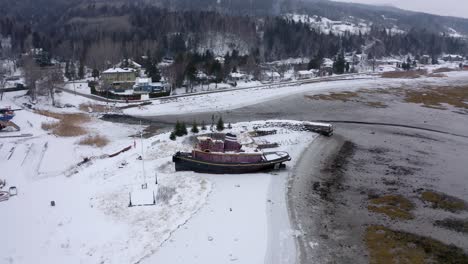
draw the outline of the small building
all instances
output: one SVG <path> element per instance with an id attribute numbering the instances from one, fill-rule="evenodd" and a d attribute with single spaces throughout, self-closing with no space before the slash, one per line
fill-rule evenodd
<path id="1" fill-rule="evenodd" d="M 137 77 L 137 73 L 134 69 L 128 68 L 111 68 L 102 72 L 101 77 L 102 85 L 104 90 L 108 88 L 115 91 L 124 91 L 128 89 L 133 89 Z"/>
<path id="2" fill-rule="evenodd" d="M 462 66 L 463 70 L 468 70 L 468 60 L 467 62 L 466 60 Z"/>
<path id="3" fill-rule="evenodd" d="M 319 76 L 325 76 L 332 75 L 333 73 L 333 64 L 334 64 L 333 60 L 332 60 L 328 58 L 324 58 L 320 69 Z"/>
<path id="4" fill-rule="evenodd" d="M 459 55 L 455 55 L 449 54 L 447 55 L 445 55 L 441 58 L 446 62 L 462 62 L 464 60 L 463 56 Z"/>
<path id="5" fill-rule="evenodd" d="M 240 81 L 250 81 L 250 75 L 238 72 L 233 72 L 228 75 L 228 81 L 234 83 L 236 83 Z"/>
<path id="6" fill-rule="evenodd" d="M 421 56 L 419 61 L 421 64 L 425 64 L 426 65 L 431 64 L 432 60 L 432 58 L 428 55 L 425 55 Z"/>
<path id="7" fill-rule="evenodd" d="M 297 72 L 297 78 L 300 79 L 309 79 L 315 77 L 317 73 L 317 71 L 310 69 L 312 70 L 302 70 Z"/>
<path id="8" fill-rule="evenodd" d="M 265 71 L 263 72 L 261 77 L 263 81 L 270 81 L 275 82 L 280 81 L 281 77 L 281 76 L 278 72 L 270 71 Z"/>
<path id="9" fill-rule="evenodd" d="M 151 78 L 136 78 L 136 81 L 134 86 L 133 87 L 133 93 L 136 94 L 140 94 L 157 93 L 166 91 L 167 85 L 164 84 L 166 83 L 160 82 L 152 82 Z"/>

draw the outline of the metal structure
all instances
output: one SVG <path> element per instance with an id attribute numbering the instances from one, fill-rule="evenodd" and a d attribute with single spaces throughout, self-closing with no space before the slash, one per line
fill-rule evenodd
<path id="1" fill-rule="evenodd" d="M 20 127 L 11 121 L 14 117 L 15 115 L 15 111 L 18 111 L 23 109 L 15 109 L 7 108 L 3 108 L 1 109 L 0 110 L 0 130 L 2 130 L 8 127 L 12 127 L 14 128 L 18 131 L 20 131 Z"/>

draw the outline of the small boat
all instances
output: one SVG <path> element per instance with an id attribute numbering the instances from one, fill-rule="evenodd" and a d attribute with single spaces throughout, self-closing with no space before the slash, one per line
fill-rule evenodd
<path id="1" fill-rule="evenodd" d="M 173 157 L 176 171 L 192 171 L 200 173 L 227 174 L 234 174 L 251 173 L 279 169 L 285 167 L 285 162 L 291 160 L 290 155 L 286 152 L 277 151 L 275 152 L 243 152 L 241 149 L 242 146 L 238 143 L 235 135 L 230 134 L 226 134 L 224 139 L 219 139 L 219 134 L 217 134 L 218 139 L 214 139 L 210 137 L 199 137 L 197 147 L 190 152 L 177 152 Z"/>

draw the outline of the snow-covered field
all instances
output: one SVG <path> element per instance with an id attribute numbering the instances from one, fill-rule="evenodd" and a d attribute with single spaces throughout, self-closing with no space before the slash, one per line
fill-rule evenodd
<path id="1" fill-rule="evenodd" d="M 159 183 L 157 205 L 148 207 L 129 207 L 129 193 L 143 184 L 142 163 L 139 159 L 141 143 L 132 136 L 137 134 L 141 127 L 103 122 L 90 113 L 91 120 L 83 124 L 89 134 L 107 136 L 110 144 L 101 148 L 79 145 L 78 141 L 83 137 L 57 137 L 42 129 L 40 125 L 53 119 L 28 110 L 18 111 L 14 121 L 23 129 L 19 132 L 0 132 L 0 179 L 8 181 L 6 188 L 16 185 L 19 194 L 0 204 L 0 211 L 5 215 L 0 220 L 4 238 L 0 245 L 0 263 L 231 263 L 292 263 L 296 257 L 293 237 L 297 232 L 290 229 L 286 206 L 286 188 L 288 176 L 304 148 L 313 141 L 315 134 L 278 128 L 279 133 L 261 139 L 281 143 L 277 150 L 289 151 L 293 159 L 285 171 L 244 175 L 208 175 L 189 172 L 175 172 L 171 157 L 176 150 L 191 150 L 191 145 L 183 137 L 171 142 L 166 132 L 143 140 L 146 174 L 149 187 L 154 189 L 156 175 Z M 347 80 L 277 88 L 258 88 L 179 98 L 169 101 L 155 101 L 153 105 L 125 110 L 127 114 L 144 115 L 182 114 L 196 111 L 203 112 L 231 109 L 300 93 L 312 94 L 336 91 L 420 85 L 432 85 L 468 82 L 468 71 L 444 73 L 450 78 L 387 79 Z M 77 108 L 81 103 L 91 103 L 90 99 L 62 92 L 56 97 L 61 105 L 70 104 L 72 108 L 53 108 L 47 99 L 39 100 L 40 108 L 63 113 L 80 112 Z M 18 96 L 25 92 L 6 93 L 0 106 L 20 107 L 26 99 Z M 256 125 L 262 125 L 262 120 L 246 123 L 234 124 L 233 132 L 239 133 L 250 130 Z M 137 147 L 112 158 L 104 155 L 114 153 L 135 143 Z M 4 138 L 21 134 L 32 134 L 24 138 Z M 85 157 L 91 157 L 91 162 L 78 166 Z"/>
<path id="2" fill-rule="evenodd" d="M 155 189 L 156 175 L 159 184 L 156 206 L 140 207 L 129 207 L 129 192 L 137 189 L 144 181 L 140 156 L 141 141 L 129 136 L 137 134 L 140 128 L 136 126 L 108 123 L 92 117 L 85 125 L 89 133 L 105 135 L 111 143 L 103 148 L 78 145 L 79 137 L 56 137 L 41 129 L 41 124 L 52 119 L 27 110 L 17 112 L 14 121 L 23 129 L 19 132 L 1 132 L 0 136 L 12 136 L 22 134 L 33 134 L 24 138 L 0 138 L 0 178 L 7 181 L 7 187 L 16 186 L 19 194 L 0 204 L 0 209 L 5 216 L 0 221 L 5 239 L 0 244 L 0 263 L 224 263 L 232 261 L 239 263 L 259 263 L 269 256 L 277 261 L 294 259 L 294 232 L 290 230 L 285 200 L 285 183 L 293 165 L 302 151 L 316 136 L 312 133 L 278 129 L 278 133 L 261 139 L 280 143 L 278 150 L 289 151 L 294 161 L 288 163 L 288 169 L 280 172 L 239 175 L 208 175 L 189 172 L 175 172 L 171 158 L 175 151 L 191 150 L 191 145 L 183 137 L 171 142 L 166 132 L 143 140 L 146 180 L 150 189 Z M 25 99 L 12 97 L 21 93 L 8 93 L 0 106 L 16 106 Z M 263 122 L 236 123 L 231 131 L 238 133 L 249 130 Z M 136 147 L 113 158 L 104 155 L 114 153 L 128 146 L 133 146 L 136 141 Z M 75 96 L 63 93 L 58 100 L 72 101 Z M 86 157 L 91 158 L 90 162 L 78 165 Z M 74 108 L 54 110 L 71 112 Z M 44 109 L 53 109 L 44 102 Z"/>
<path id="3" fill-rule="evenodd" d="M 150 105 L 138 108 L 133 108 L 124 110 L 125 114 L 140 116 L 155 116 L 199 112 L 214 112 L 239 108 L 267 101 L 281 98 L 287 96 L 300 93 L 317 94 L 325 92 L 346 90 L 351 91 L 363 88 L 372 89 L 424 83 L 431 84 L 443 84 L 453 80 L 458 82 L 459 79 L 466 80 L 468 77 L 468 71 L 458 71 L 443 73 L 451 78 L 433 78 L 423 77 L 415 79 L 387 79 L 376 76 L 364 80 L 356 79 L 352 76 L 347 80 L 328 82 L 322 82 L 306 84 L 296 86 L 268 87 L 255 88 L 243 90 L 237 90 L 220 93 L 207 94 L 176 98 L 168 100 L 155 101 Z"/>

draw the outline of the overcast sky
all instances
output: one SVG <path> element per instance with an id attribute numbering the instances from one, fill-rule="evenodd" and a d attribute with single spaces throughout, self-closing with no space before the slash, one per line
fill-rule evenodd
<path id="1" fill-rule="evenodd" d="M 384 5 L 386 4 L 395 6 L 404 9 L 423 12 L 436 14 L 440 15 L 455 16 L 468 18 L 468 0 L 334 0 L 332 1 L 349 2 L 353 2 L 369 4 L 373 4 Z"/>

